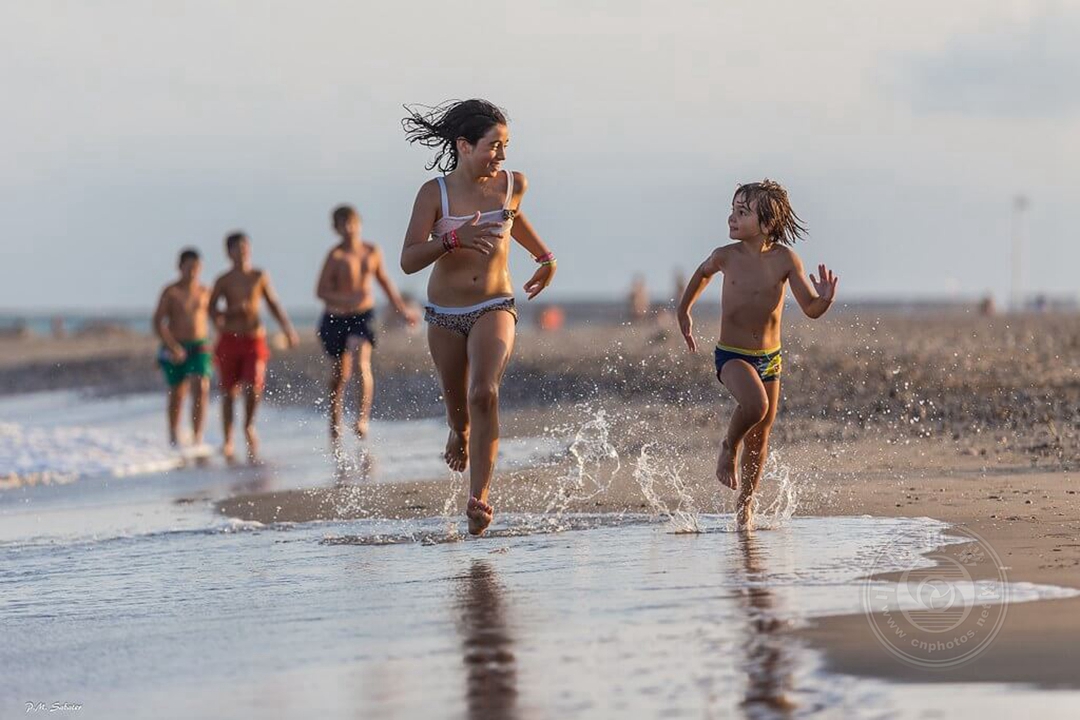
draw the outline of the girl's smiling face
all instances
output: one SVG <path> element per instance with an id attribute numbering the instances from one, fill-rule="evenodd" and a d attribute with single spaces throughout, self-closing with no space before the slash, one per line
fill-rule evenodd
<path id="1" fill-rule="evenodd" d="M 506 157 L 506 148 L 509 142 L 509 132 L 507 126 L 503 124 L 495 124 L 473 145 L 463 138 L 459 138 L 458 142 L 459 156 L 463 164 L 467 165 L 476 177 L 488 176 L 495 177 L 502 169 L 502 164 Z"/>

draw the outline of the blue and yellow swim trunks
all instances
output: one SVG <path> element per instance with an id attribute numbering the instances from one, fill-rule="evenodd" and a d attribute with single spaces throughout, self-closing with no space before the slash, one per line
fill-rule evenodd
<path id="1" fill-rule="evenodd" d="M 780 346 L 770 350 L 752 350 L 729 346 L 718 343 L 715 349 L 714 354 L 717 377 L 720 378 L 721 369 L 728 361 L 737 359 L 748 362 L 763 382 L 779 380 L 782 367 L 782 356 Z"/>

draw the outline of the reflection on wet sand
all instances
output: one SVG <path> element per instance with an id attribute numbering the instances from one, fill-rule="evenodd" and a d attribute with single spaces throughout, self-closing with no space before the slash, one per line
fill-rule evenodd
<path id="1" fill-rule="evenodd" d="M 764 564 L 764 553 L 752 533 L 740 532 L 739 547 L 743 557 L 740 604 L 747 617 L 747 636 L 743 644 L 744 654 L 744 667 L 747 673 L 747 685 L 741 706 L 747 718 L 776 717 L 788 717 L 796 708 L 795 703 L 787 697 L 791 684 L 793 660 L 788 651 L 789 638 L 785 634 L 781 613 L 775 612 L 775 597 L 768 587 L 768 579 Z"/>
<path id="2" fill-rule="evenodd" d="M 467 574 L 457 579 L 458 589 L 457 595 L 458 627 L 462 637 L 463 655 L 466 671 L 465 697 L 468 717 L 472 720 L 487 720 L 517 717 L 517 664 L 512 648 L 513 644 L 506 618 L 505 591 L 498 580 L 493 566 L 485 560 L 474 560 Z"/>

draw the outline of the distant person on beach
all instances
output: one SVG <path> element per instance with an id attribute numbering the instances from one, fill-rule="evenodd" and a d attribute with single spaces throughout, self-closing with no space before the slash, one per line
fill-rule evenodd
<path id="1" fill-rule="evenodd" d="M 556 271 L 555 258 L 519 209 L 527 186 L 525 175 L 502 168 L 510 137 L 504 112 L 487 101 L 472 99 L 419 110 L 411 108 L 403 123 L 409 141 L 439 150 L 430 166 L 446 174 L 422 184 L 416 198 L 401 257 L 401 267 L 409 275 L 433 265 L 428 285 L 428 302 L 425 313 L 430 351 L 440 378 L 450 431 L 444 457 L 452 471 L 470 470 L 470 495 L 466 511 L 470 534 L 480 535 L 493 521 L 493 509 L 487 499 L 497 453 L 499 433 L 499 388 L 513 347 L 517 314 L 508 264 L 511 237 L 532 255 L 539 267 L 523 287 L 530 301 L 551 283 Z"/>
<path id="2" fill-rule="evenodd" d="M 341 241 L 328 253 L 318 280 L 316 296 L 325 303 L 325 310 L 319 325 L 318 336 L 333 364 L 330 381 L 330 437 L 336 453 L 340 451 L 340 442 L 344 391 L 353 369 L 353 360 L 359 377 L 358 390 L 358 416 L 354 429 L 360 439 L 366 438 L 370 418 L 374 383 L 371 368 L 371 354 L 375 344 L 374 319 L 374 299 L 371 280 L 375 278 L 396 310 L 413 326 L 418 322 L 418 314 L 407 306 L 387 274 L 381 249 L 361 238 L 362 219 L 356 209 L 343 204 L 332 212 L 332 226 Z"/>
<path id="3" fill-rule="evenodd" d="M 255 463 L 258 459 L 258 439 L 254 427 L 255 412 L 261 396 L 265 378 L 265 368 L 270 355 L 260 314 L 260 306 L 263 298 L 285 334 L 289 348 L 298 344 L 298 337 L 274 292 L 267 272 L 252 267 L 250 241 L 244 233 L 236 232 L 226 237 L 226 250 L 233 267 L 216 279 L 209 303 L 209 311 L 218 331 L 218 342 L 215 351 L 222 393 L 223 439 L 222 452 L 227 461 L 234 462 L 235 456 L 232 436 L 234 402 L 242 386 L 245 390 L 245 431 L 248 462 Z M 224 311 L 218 307 L 224 299 Z"/>
<path id="4" fill-rule="evenodd" d="M 632 281 L 631 288 L 628 298 L 627 305 L 628 319 L 632 322 L 637 322 L 642 320 L 647 317 L 651 305 L 644 277 L 640 275 L 635 275 Z"/>
<path id="5" fill-rule="evenodd" d="M 754 495 L 766 460 L 769 436 L 778 408 L 780 393 L 781 355 L 781 321 L 786 283 L 806 316 L 820 318 L 833 304 L 838 278 L 822 264 L 817 278 L 805 275 L 801 260 L 789 246 L 804 236 L 806 229 L 791 207 L 787 192 L 779 183 L 768 180 L 738 186 L 728 221 L 730 239 L 738 241 L 715 249 L 693 274 L 683 292 L 677 312 L 680 329 L 691 352 L 698 348 L 692 333 L 691 309 L 715 273 L 724 273 L 720 334 L 714 353 L 717 377 L 738 402 L 719 452 L 716 476 L 727 488 L 738 489 L 737 512 L 739 526 L 752 528 Z"/>
<path id="6" fill-rule="evenodd" d="M 192 443 L 196 448 L 202 445 L 212 363 L 211 349 L 208 337 L 208 313 L 210 290 L 200 283 L 201 260 L 197 251 L 187 247 L 179 255 L 179 278 L 162 290 L 152 321 L 153 328 L 162 343 L 158 356 L 158 361 L 168 386 L 167 420 L 170 445 L 179 446 L 179 430 L 180 416 L 185 395 L 189 387 L 192 395 Z"/>

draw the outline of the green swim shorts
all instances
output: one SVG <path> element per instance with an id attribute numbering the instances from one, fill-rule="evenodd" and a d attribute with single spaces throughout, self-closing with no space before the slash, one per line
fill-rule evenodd
<path id="1" fill-rule="evenodd" d="M 158 354 L 158 363 L 161 368 L 167 383 L 170 387 L 174 387 L 182 383 L 186 377 L 191 376 L 210 377 L 212 370 L 212 356 L 209 343 L 205 340 L 180 342 L 186 353 L 186 358 L 181 364 L 173 363 L 166 349 L 163 345 Z"/>

